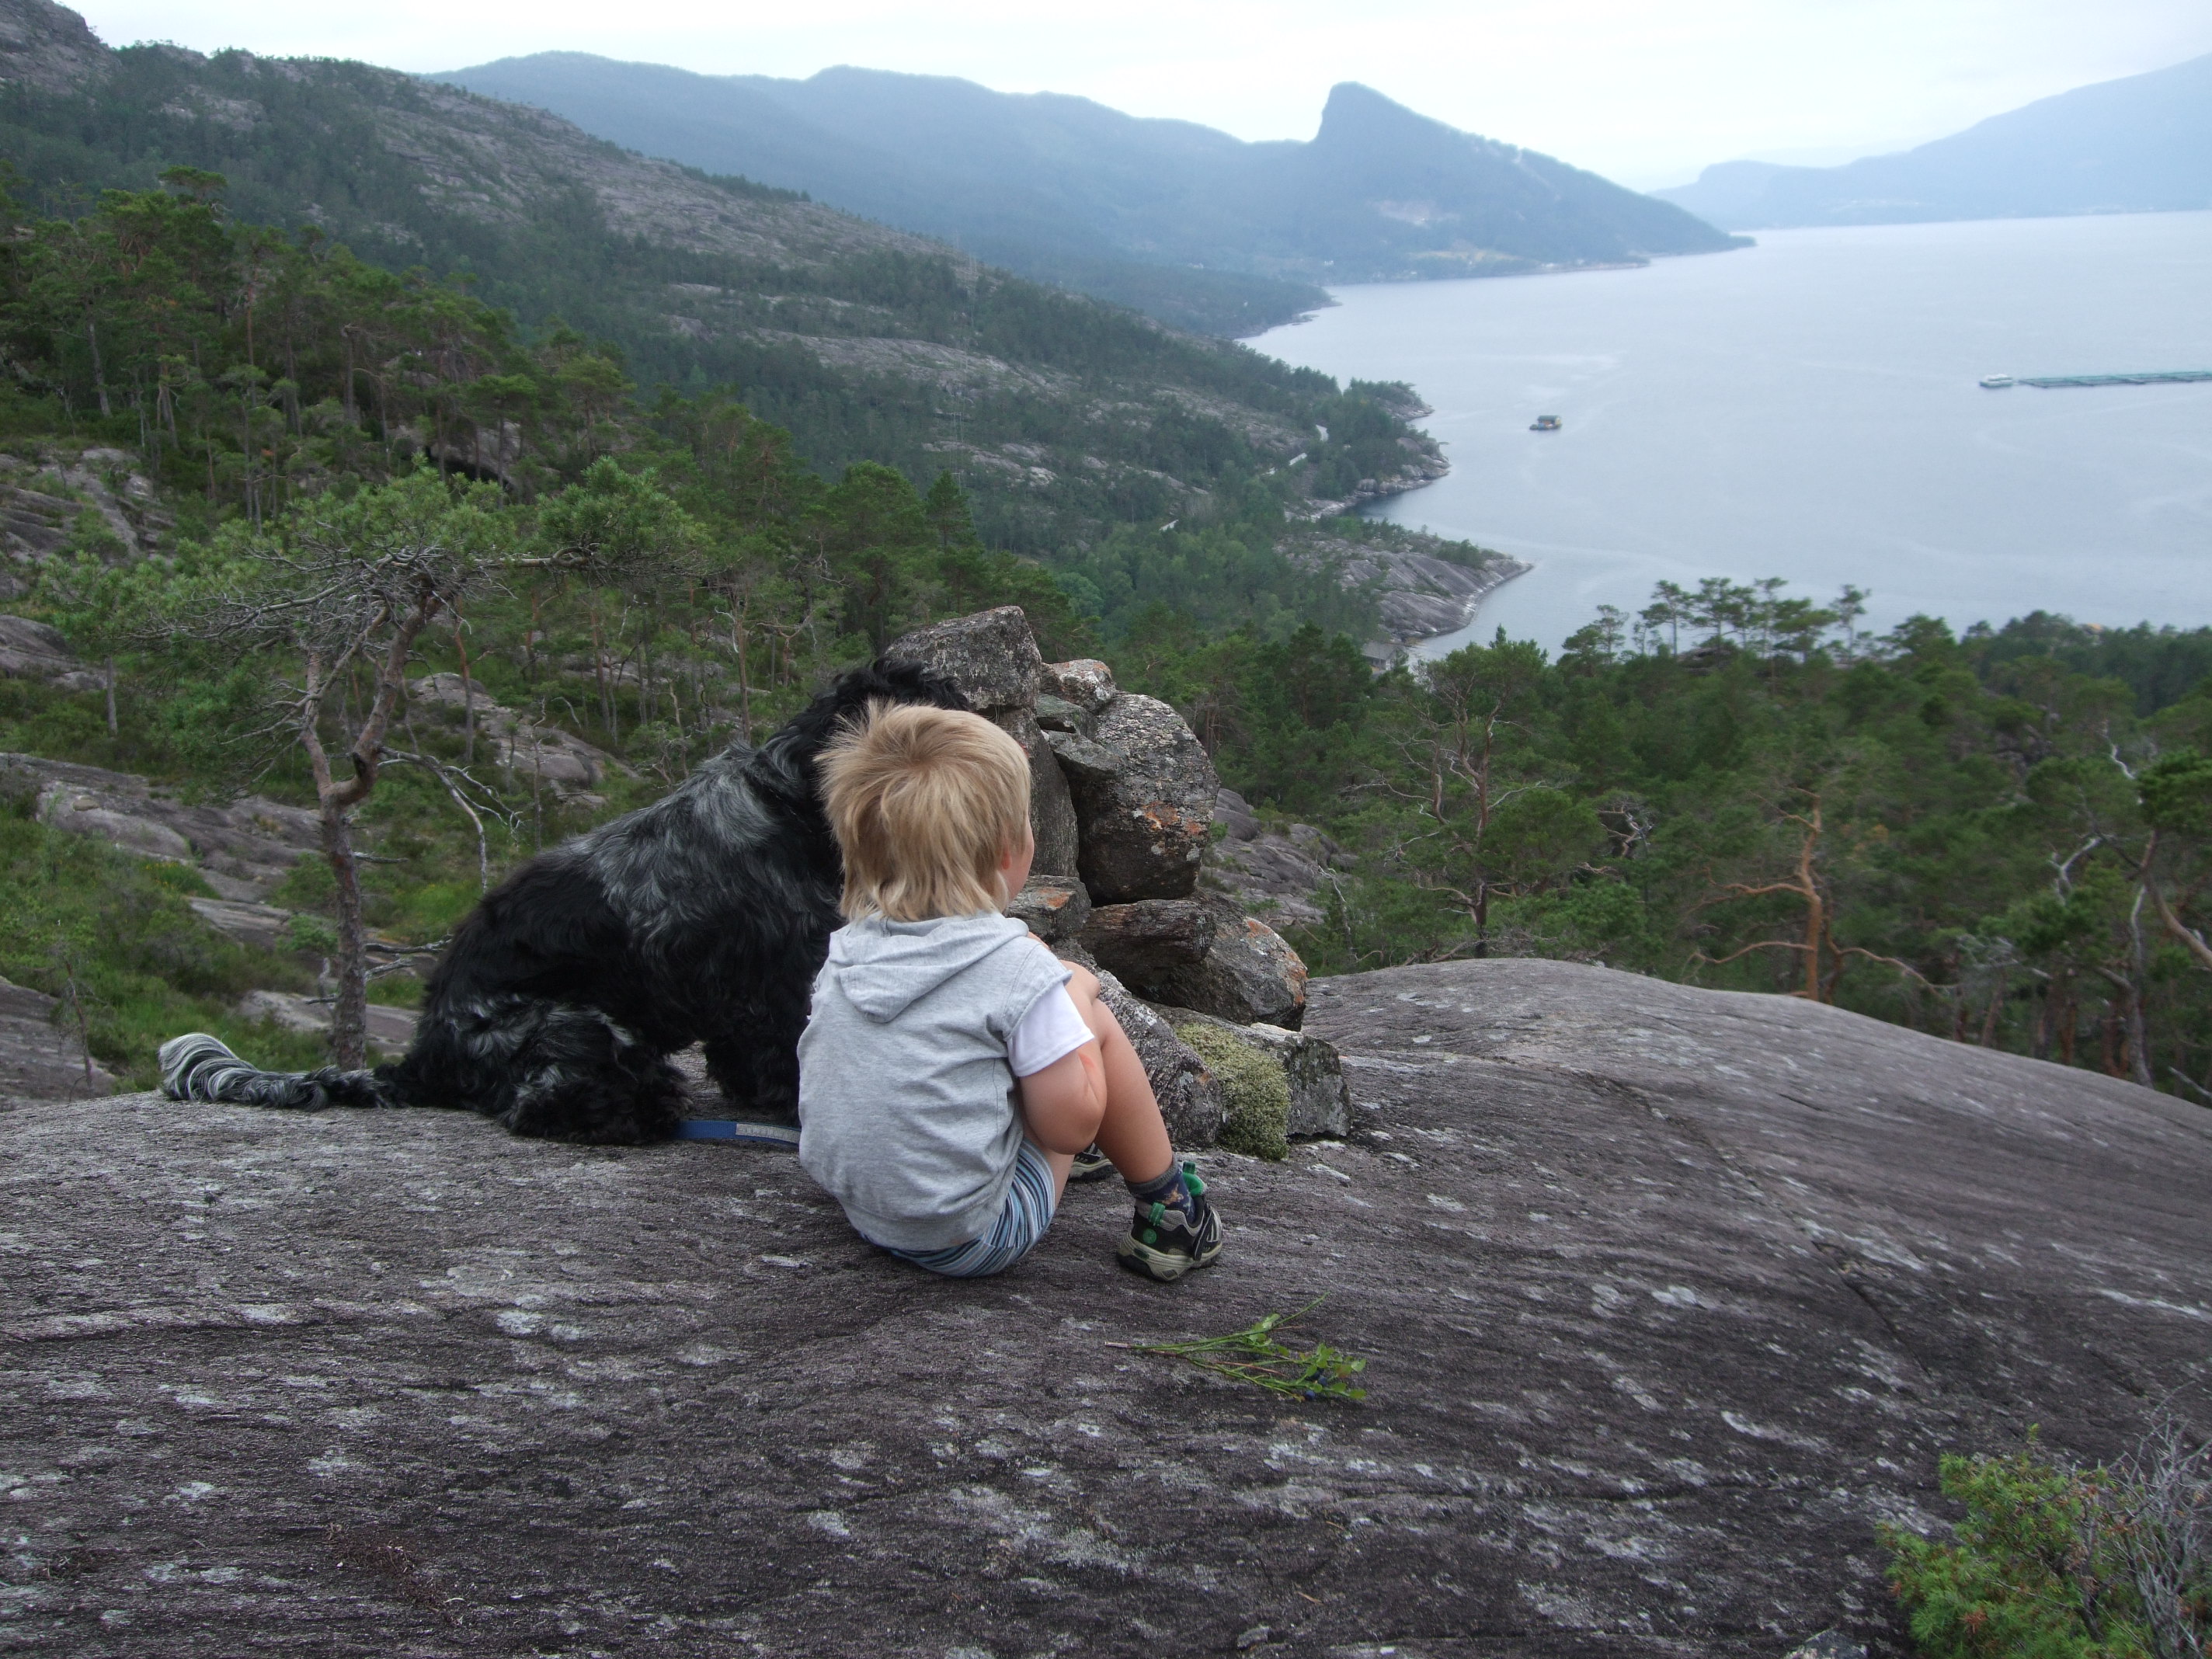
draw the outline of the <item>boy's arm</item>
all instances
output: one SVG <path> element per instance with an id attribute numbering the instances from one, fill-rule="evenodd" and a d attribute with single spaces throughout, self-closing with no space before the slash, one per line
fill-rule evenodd
<path id="1" fill-rule="evenodd" d="M 1047 1152 L 1073 1154 L 1085 1151 L 1095 1139 L 1106 1105 L 1105 1076 L 1100 1044 L 1095 1038 L 1039 1071 L 1018 1080 L 1022 1112 L 1029 1137 Z"/>
<path id="2" fill-rule="evenodd" d="M 1021 1106 L 1029 1137 L 1048 1152 L 1072 1154 L 1084 1151 L 1094 1140 L 1107 1103 L 1107 1085 L 1101 1045 L 1095 1036 L 1054 1063 L 1017 1080 Z M 1095 1030 L 1099 981 L 1080 964 L 1068 964 L 1072 975 L 1066 989 L 1079 1014 Z"/>

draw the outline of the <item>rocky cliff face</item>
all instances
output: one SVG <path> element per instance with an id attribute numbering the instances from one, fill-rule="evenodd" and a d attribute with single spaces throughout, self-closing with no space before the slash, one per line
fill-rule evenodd
<path id="1" fill-rule="evenodd" d="M 1360 1102 L 1355 1132 L 1275 1165 L 1216 1153 L 1205 1165 L 1231 1231 L 1218 1266 L 1170 1290 L 1113 1271 L 1119 1194 L 1078 1188 L 1037 1255 L 1000 1280 L 933 1280 L 866 1249 L 785 1156 L 688 1143 L 630 1152 L 520 1141 L 469 1115 L 179 1109 L 146 1096 L 0 1109 L 0 1359 L 12 1408 L 0 1421 L 9 1527 L 0 1638 L 25 1650 L 82 1654 L 615 1652 L 1267 1651 L 1313 1656 L 1773 1656 L 1828 1628 L 1880 1655 L 1902 1652 L 1872 1527 L 1937 1524 L 1939 1453 L 2012 1447 L 2032 1423 L 2058 1451 L 2110 1455 L 2175 1385 L 2207 1380 L 2202 1218 L 2212 1203 L 2212 1115 L 2109 1079 L 1960 1046 L 1790 1000 L 1705 992 L 1569 964 L 1502 960 L 1316 982 L 1309 1024 L 1341 1047 Z M 1218 1334 L 1321 1297 L 1312 1332 L 1369 1357 L 1364 1405 L 1280 1400 L 1115 1345 Z"/>

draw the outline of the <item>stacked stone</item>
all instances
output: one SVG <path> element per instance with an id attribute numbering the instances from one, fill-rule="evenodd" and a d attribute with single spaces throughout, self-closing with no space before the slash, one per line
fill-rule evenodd
<path id="1" fill-rule="evenodd" d="M 1057 952 L 1097 971 L 1108 1000 L 1146 1064 L 1176 1142 L 1283 1156 L 1290 1136 L 1345 1133 L 1350 1109 L 1340 1064 L 1331 1045 L 1303 1034 L 1306 969 L 1294 950 L 1269 927 L 1224 896 L 1198 890 L 1200 867 L 1212 838 L 1219 782 L 1202 744 L 1170 704 L 1117 688 L 1107 664 L 1091 659 L 1046 664 L 1021 609 L 1007 606 L 921 629 L 891 645 L 887 655 L 927 667 L 953 682 L 977 711 L 1012 735 L 1030 759 L 1036 853 L 1030 881 L 1008 909 Z"/>

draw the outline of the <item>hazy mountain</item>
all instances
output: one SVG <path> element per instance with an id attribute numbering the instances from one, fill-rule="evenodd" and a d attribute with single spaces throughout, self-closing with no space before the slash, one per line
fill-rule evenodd
<path id="1" fill-rule="evenodd" d="M 1695 184 L 1653 193 L 1720 225 L 1738 228 L 2185 210 L 2212 207 L 2212 54 L 2160 70 L 2081 88 L 1990 118 L 1959 133 L 1898 155 L 1868 158 L 1837 167 L 1810 168 L 1737 161 L 1707 167 Z"/>
<path id="2" fill-rule="evenodd" d="M 838 67 L 802 81 L 707 75 L 570 53 L 544 53 L 452 72 L 434 78 L 549 110 L 630 149 L 803 191 L 849 210 L 940 237 L 1014 268 L 1108 294 L 1148 266 L 1312 283 L 1509 273 L 1717 250 L 1732 243 L 1693 216 L 1540 154 L 1460 132 L 1351 82 L 1333 89 L 1314 141 L 1249 143 L 1191 122 L 1133 118 L 1079 97 L 999 94 L 965 81 Z"/>

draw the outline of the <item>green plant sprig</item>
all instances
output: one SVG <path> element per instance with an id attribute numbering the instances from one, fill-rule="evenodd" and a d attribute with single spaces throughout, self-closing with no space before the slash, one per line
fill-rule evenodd
<path id="1" fill-rule="evenodd" d="M 1274 1334 L 1308 1314 L 1325 1298 L 1319 1298 L 1291 1314 L 1271 1313 L 1243 1329 L 1220 1336 L 1187 1342 L 1145 1344 L 1109 1343 L 1109 1346 L 1182 1358 L 1212 1374 L 1283 1395 L 1310 1400 L 1333 1399 L 1363 1401 L 1367 1392 L 1351 1380 L 1364 1371 L 1367 1361 L 1319 1341 L 1304 1352 L 1281 1343 Z"/>

